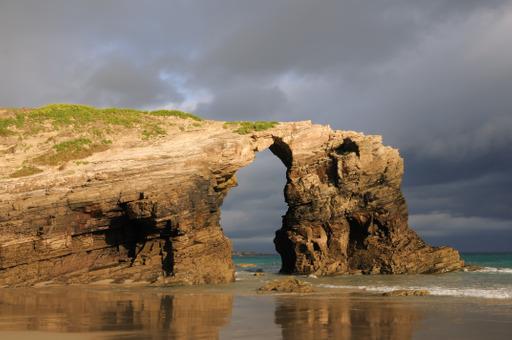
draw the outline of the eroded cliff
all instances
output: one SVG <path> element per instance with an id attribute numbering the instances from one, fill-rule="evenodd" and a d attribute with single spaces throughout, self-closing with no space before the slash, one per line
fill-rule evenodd
<path id="1" fill-rule="evenodd" d="M 224 235 L 219 222 L 221 205 L 230 188 L 236 185 L 236 171 L 253 162 L 256 152 L 269 148 L 287 166 L 285 199 L 289 207 L 274 241 L 277 250 L 282 256 L 282 272 L 323 275 L 353 273 L 436 273 L 460 269 L 464 265 L 456 250 L 446 247 L 435 248 L 425 244 L 409 226 L 406 203 L 400 189 L 404 164 L 397 150 L 383 145 L 380 136 L 368 136 L 350 131 L 333 131 L 329 127 L 305 122 L 271 124 L 260 131 L 241 131 L 238 125 L 212 121 L 188 122 L 186 117 L 171 117 L 164 132 L 155 137 L 134 141 L 129 133 L 112 131 L 108 146 L 83 154 L 79 161 L 66 160 L 58 166 L 47 161 L 37 171 L 13 176 L 18 171 L 30 169 L 29 160 L 40 160 L 47 151 L 44 146 L 50 138 L 41 133 L 32 135 L 32 146 L 27 149 L 15 143 L 12 135 L 2 137 L 0 182 L 0 285 L 13 286 L 45 283 L 136 282 L 162 284 L 183 283 L 192 284 L 229 282 L 235 280 L 230 241 Z M 56 143 L 66 137 L 61 133 L 57 138 Z"/>

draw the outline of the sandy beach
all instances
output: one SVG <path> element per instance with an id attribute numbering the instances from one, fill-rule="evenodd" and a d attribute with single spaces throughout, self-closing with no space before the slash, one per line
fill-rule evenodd
<path id="1" fill-rule="evenodd" d="M 486 299 L 431 296 L 419 297 L 385 297 L 375 293 L 350 291 L 345 289 L 321 289 L 311 294 L 259 294 L 245 286 L 235 285 L 165 288 L 106 286 L 81 286 L 11 289 L 0 289 L 0 338 L 5 339 L 137 339 L 141 338 L 204 339 L 425 339 L 508 339 L 512 331 L 512 299 Z"/>

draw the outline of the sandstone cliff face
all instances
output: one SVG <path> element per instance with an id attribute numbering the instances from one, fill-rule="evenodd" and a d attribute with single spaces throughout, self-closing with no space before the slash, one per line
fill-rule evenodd
<path id="1" fill-rule="evenodd" d="M 348 131 L 334 131 L 327 127 L 306 122 L 282 123 L 268 130 L 240 135 L 219 122 L 209 122 L 202 127 L 127 148 L 115 144 L 109 150 L 91 155 L 81 166 L 72 164 L 63 169 L 51 169 L 28 177 L 0 179 L 0 286 L 31 285 L 50 281 L 60 283 L 117 282 L 184 283 L 189 284 L 230 282 L 234 280 L 234 268 L 231 258 L 231 245 L 219 225 L 221 205 L 230 188 L 236 185 L 236 171 L 252 162 L 256 152 L 269 148 L 287 167 L 285 197 L 289 207 L 274 241 L 277 250 L 282 256 L 282 272 L 321 275 L 353 273 L 436 273 L 460 269 L 464 265 L 457 252 L 449 247 L 435 248 L 424 243 L 408 225 L 407 206 L 399 188 L 404 166 L 397 150 L 382 145 L 381 138 Z M 11 171 L 12 164 L 6 161 L 0 167 L 0 174 Z"/>

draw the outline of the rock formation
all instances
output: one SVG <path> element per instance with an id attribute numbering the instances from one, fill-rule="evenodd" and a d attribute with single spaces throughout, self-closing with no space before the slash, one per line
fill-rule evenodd
<path id="1" fill-rule="evenodd" d="M 411 290 L 405 289 L 403 290 L 395 290 L 383 293 L 382 296 L 394 297 L 399 296 L 425 296 L 430 295 L 430 291 L 426 290 Z"/>
<path id="2" fill-rule="evenodd" d="M 307 282 L 302 281 L 295 278 L 289 277 L 290 278 L 279 279 L 266 282 L 266 283 L 257 290 L 258 293 L 278 292 L 279 293 L 310 293 L 315 292 L 311 284 Z"/>
<path id="3" fill-rule="evenodd" d="M 132 143 L 120 137 L 107 150 L 89 155 L 82 164 L 74 163 L 18 178 L 7 177 L 17 166 L 15 155 L 26 151 L 9 149 L 8 141 L 3 141 L 4 150 L 0 167 L 0 285 L 11 286 L 40 284 L 49 281 L 58 283 L 121 282 L 183 283 L 190 284 L 230 282 L 234 280 L 234 268 L 231 258 L 231 245 L 219 224 L 221 205 L 230 188 L 236 185 L 236 171 L 253 162 L 256 152 L 269 148 L 285 164 L 287 181 L 284 196 L 289 207 L 273 242 L 282 258 L 282 273 L 327 275 L 363 272 L 368 274 L 435 273 L 457 270 L 464 266 L 456 250 L 445 247 L 436 248 L 425 244 L 409 226 L 406 203 L 400 189 L 404 164 L 397 150 L 383 145 L 380 137 L 348 131 L 333 131 L 329 127 L 305 122 L 280 123 L 266 130 L 241 134 L 220 122 L 206 121 L 199 126 L 141 143 Z"/>

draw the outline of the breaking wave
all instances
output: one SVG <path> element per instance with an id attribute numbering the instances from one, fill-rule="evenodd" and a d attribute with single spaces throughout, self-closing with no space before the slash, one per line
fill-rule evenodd
<path id="1" fill-rule="evenodd" d="M 470 288 L 451 288 L 435 286 L 408 287 L 400 286 L 357 286 L 343 285 L 321 284 L 317 286 L 325 288 L 356 289 L 374 292 L 378 292 L 382 293 L 397 290 L 428 290 L 431 295 L 440 296 L 468 297 L 472 297 L 494 299 L 512 299 L 512 288 L 498 288 L 492 289 Z"/>
<path id="2" fill-rule="evenodd" d="M 476 272 L 485 273 L 499 273 L 512 274 L 512 268 L 504 268 L 486 267 L 481 268 L 483 269 L 476 270 Z"/>

